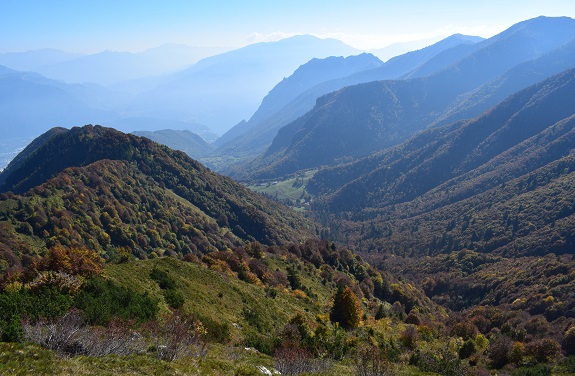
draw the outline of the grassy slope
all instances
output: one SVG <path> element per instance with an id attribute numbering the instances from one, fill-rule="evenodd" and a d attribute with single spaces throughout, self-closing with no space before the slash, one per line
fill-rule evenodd
<path id="1" fill-rule="evenodd" d="M 229 323 L 230 337 L 228 344 L 211 344 L 207 356 L 203 358 L 183 358 L 173 362 L 165 362 L 148 355 L 113 356 L 97 357 L 78 356 L 71 358 L 63 358 L 50 351 L 31 344 L 18 344 L 0 343 L 0 374 L 24 375 L 29 374 L 122 375 L 258 375 L 257 366 L 274 367 L 274 358 L 252 349 L 245 349 L 245 339 L 258 331 L 273 336 L 297 313 L 303 314 L 312 322 L 323 322 L 329 326 L 329 309 L 335 288 L 332 283 L 321 284 L 318 269 L 298 261 L 287 262 L 283 257 L 269 255 L 263 260 L 272 269 L 285 271 L 289 264 L 296 268 L 307 291 L 313 291 L 313 299 L 298 290 L 278 289 L 275 298 L 268 296 L 265 287 L 240 281 L 234 274 L 211 269 L 206 266 L 166 257 L 119 264 L 107 264 L 104 275 L 118 284 L 140 292 L 145 292 L 160 300 L 161 311 L 167 312 L 168 308 L 158 284 L 150 278 L 150 272 L 155 268 L 165 271 L 176 283 L 176 288 L 185 298 L 184 310 L 201 317 L 208 317 L 222 324 Z M 336 363 L 326 371 L 313 375 L 349 375 L 355 372 L 353 361 L 349 358 Z M 391 335 L 397 335 L 403 328 L 403 324 L 386 319 L 376 324 L 379 329 Z M 399 367 L 397 375 L 432 375 L 404 365 Z M 246 310 L 256 313 L 259 330 L 245 315 Z"/>
<path id="2" fill-rule="evenodd" d="M 150 279 L 149 274 L 154 267 L 168 272 L 171 277 L 175 279 L 177 288 L 184 296 L 186 300 L 183 308 L 202 317 L 211 317 L 219 322 L 236 323 L 243 327 L 250 327 L 242 313 L 246 309 L 253 310 L 260 314 L 263 321 L 274 332 L 280 328 L 293 316 L 298 312 L 308 315 L 311 320 L 315 320 L 315 315 L 327 313 L 331 289 L 313 280 L 309 274 L 304 273 L 302 277 L 307 285 L 311 285 L 320 298 L 316 302 L 306 297 L 299 297 L 288 291 L 279 294 L 274 298 L 267 296 L 263 286 L 254 285 L 240 281 L 234 276 L 212 270 L 206 267 L 191 263 L 182 262 L 172 258 L 160 258 L 156 259 L 117 265 L 109 265 L 106 270 L 107 275 L 116 282 L 140 292 L 147 292 L 153 296 L 161 299 L 162 309 L 168 310 L 168 306 L 163 303 L 161 291 L 156 282 Z M 240 327 L 232 326 L 232 338 L 243 335 Z M 279 268 L 283 267 L 271 259 L 267 261 Z"/>

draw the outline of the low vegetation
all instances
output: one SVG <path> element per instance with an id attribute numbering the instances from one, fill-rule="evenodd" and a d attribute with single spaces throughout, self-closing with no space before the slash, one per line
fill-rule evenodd
<path id="1" fill-rule="evenodd" d="M 309 241 L 299 245 L 269 247 L 253 243 L 227 250 L 210 252 L 201 257 L 164 257 L 146 260 L 126 259 L 82 276 L 83 270 L 50 270 L 68 278 L 82 278 L 79 287 L 71 290 L 59 279 L 46 280 L 41 286 L 34 282 L 45 270 L 31 266 L 16 278 L 5 282 L 0 296 L 2 337 L 5 350 L 3 368 L 23 372 L 15 360 L 18 353 L 35 354 L 24 364 L 40 373 L 65 373 L 72 370 L 84 374 L 95 374 L 104 366 L 121 374 L 137 368 L 143 374 L 164 373 L 256 375 L 262 368 L 279 370 L 283 374 L 374 374 L 407 375 L 427 374 L 456 375 L 484 373 L 489 369 L 519 370 L 527 366 L 558 375 L 571 366 L 569 355 L 574 353 L 575 323 L 564 320 L 565 333 L 556 333 L 542 315 L 529 320 L 510 311 L 477 308 L 461 315 L 447 314 L 410 285 L 378 271 L 347 249 L 339 249 L 329 242 Z M 52 254 L 71 254 L 58 247 Z M 74 252 L 90 259 L 90 253 Z"/>

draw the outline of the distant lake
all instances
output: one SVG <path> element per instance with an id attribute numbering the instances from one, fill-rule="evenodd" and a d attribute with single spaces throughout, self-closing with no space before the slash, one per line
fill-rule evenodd
<path id="1" fill-rule="evenodd" d="M 0 139 L 0 171 L 2 171 L 16 156 L 34 139 L 30 137 L 24 138 L 18 138 Z"/>

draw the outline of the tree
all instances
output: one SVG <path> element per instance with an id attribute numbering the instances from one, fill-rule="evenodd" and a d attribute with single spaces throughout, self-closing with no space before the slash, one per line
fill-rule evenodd
<path id="1" fill-rule="evenodd" d="M 565 352 L 568 356 L 573 355 L 575 355 L 575 326 L 574 326 L 572 327 L 571 327 L 565 332 L 564 337 L 562 343 L 562 347 Z"/>
<path id="2" fill-rule="evenodd" d="M 357 328 L 358 327 L 363 313 L 361 307 L 359 300 L 349 287 L 340 287 L 334 297 L 334 300 L 330 315 L 331 322 L 338 322 L 340 326 L 347 329 Z"/>
<path id="3" fill-rule="evenodd" d="M 88 278 L 99 275 L 103 272 L 103 262 L 99 255 L 92 250 L 82 247 L 75 247 L 69 248 L 59 245 L 54 245 L 39 263 L 38 270 L 59 271 L 64 272 L 69 274 Z"/>

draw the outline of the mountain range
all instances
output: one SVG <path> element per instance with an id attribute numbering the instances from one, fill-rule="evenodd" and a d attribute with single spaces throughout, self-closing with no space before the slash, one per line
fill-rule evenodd
<path id="1" fill-rule="evenodd" d="M 190 67 L 169 77 L 166 83 L 135 97 L 127 107 L 127 111 L 142 116 L 158 117 L 199 122 L 207 125 L 217 133 L 222 133 L 240 121 L 249 117 L 256 109 L 261 100 L 274 84 L 292 73 L 298 66 L 314 57 L 318 58 L 330 56 L 346 56 L 359 52 L 337 40 L 322 39 L 304 35 L 284 39 L 277 42 L 256 43 L 239 49 L 204 59 Z"/>
<path id="2" fill-rule="evenodd" d="M 384 64 L 373 59 L 369 54 L 346 58 L 345 66 L 351 68 L 354 64 L 353 71 L 344 70 L 340 71 L 331 59 L 312 61 L 303 65 L 291 76 L 279 83 L 264 99 L 260 107 L 247 123 L 239 123 L 216 141 L 218 155 L 229 155 L 233 157 L 243 156 L 252 157 L 265 150 L 270 145 L 280 128 L 288 124 L 312 109 L 316 103 L 316 99 L 323 95 L 354 84 L 378 80 L 399 78 L 427 61 L 432 57 L 441 52 L 459 45 L 474 44 L 482 38 L 457 35 L 453 35 L 431 46 L 399 56 L 392 58 Z M 331 73 L 316 74 L 318 70 Z M 315 76 L 314 80 L 309 79 L 310 74 Z M 224 171 L 228 173 L 234 173 L 230 170 Z"/>
<path id="3" fill-rule="evenodd" d="M 214 150 L 213 146 L 205 141 L 202 137 L 188 130 L 183 130 L 165 129 L 167 130 L 153 131 L 139 131 L 133 132 L 133 134 L 141 137 L 145 137 L 161 144 L 170 146 L 173 149 L 182 151 L 192 158 L 197 159 L 209 154 Z"/>
<path id="4" fill-rule="evenodd" d="M 21 71 L 33 71 L 54 79 L 70 83 L 93 83 L 106 86 L 144 77 L 163 75 L 182 69 L 197 62 L 203 58 L 224 52 L 221 48 L 196 47 L 174 44 L 166 44 L 137 53 L 127 52 L 107 51 L 91 54 L 75 54 L 53 49 L 45 49 L 14 53 L 0 53 L 0 64 Z"/>
<path id="5" fill-rule="evenodd" d="M 92 123 L 97 123 L 116 127 L 126 132 L 171 129 L 198 131 L 209 141 L 213 141 L 216 133 L 222 133 L 255 110 L 259 102 L 274 84 L 311 58 L 354 54 L 358 51 L 335 40 L 324 40 L 309 36 L 298 36 L 281 41 L 256 44 L 217 55 L 218 50 L 206 50 L 177 45 L 165 45 L 139 53 L 105 51 L 97 54 L 79 56 L 56 50 L 42 50 L 0 54 L 0 62 L 7 64 L 0 69 L 3 92 L 0 97 L 0 112 L 7 125 L 6 137 L 35 137 L 56 126 L 68 127 Z"/>
<path id="6" fill-rule="evenodd" d="M 97 85 L 81 84 L 66 84 L 59 81 L 49 79 L 39 74 L 16 71 L 3 67 L 0 70 L 0 115 L 3 121 L 3 136 L 7 138 L 37 136 L 52 127 L 57 126 L 71 127 L 77 124 L 89 123 L 91 118 L 102 123 L 116 116 L 110 108 L 119 96 Z"/>
<path id="7" fill-rule="evenodd" d="M 297 120 L 280 129 L 268 150 L 248 166 L 253 178 L 271 178 L 291 173 L 301 169 L 314 168 L 368 155 L 373 152 L 399 143 L 443 118 L 453 121 L 476 115 L 507 95 L 528 86 L 531 82 L 570 67 L 570 44 L 575 36 L 575 21 L 567 18 L 556 19 L 540 17 L 516 25 L 498 35 L 476 44 L 456 46 L 457 53 L 453 54 L 453 49 L 447 49 L 424 63 L 418 70 L 431 66 L 440 70 L 430 76 L 394 81 L 376 81 L 348 87 L 326 95 L 318 99 L 315 107 Z M 473 95 L 475 90 L 490 90 L 484 102 L 474 101 L 465 105 L 464 99 Z M 448 64 L 445 54 L 452 58 Z"/>

